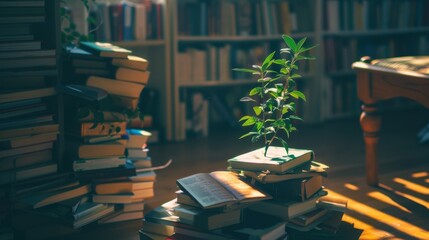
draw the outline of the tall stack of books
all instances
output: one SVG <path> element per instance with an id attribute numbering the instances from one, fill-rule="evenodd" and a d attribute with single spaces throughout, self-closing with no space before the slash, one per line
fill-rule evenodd
<path id="1" fill-rule="evenodd" d="M 151 135 L 149 132 L 143 130 L 131 129 L 127 129 L 127 133 L 125 137 L 127 141 L 126 146 L 126 159 L 127 163 L 135 168 L 137 173 L 136 175 L 128 178 L 116 179 L 105 181 L 95 182 L 94 186 L 96 195 L 93 196 L 94 201 L 109 201 L 112 203 L 118 203 L 117 212 L 117 216 L 109 216 L 100 220 L 99 223 L 107 223 L 139 219 L 143 219 L 144 201 L 145 200 L 154 196 L 154 183 L 156 175 L 155 172 L 151 170 L 152 164 L 151 158 L 148 154 L 147 142 Z"/>
<path id="2" fill-rule="evenodd" d="M 176 180 L 180 190 L 176 192 L 176 198 L 147 213 L 143 220 L 143 226 L 140 230 L 140 239 L 191 239 L 300 239 L 304 236 L 308 235 L 318 239 L 328 239 L 335 236 L 341 226 L 341 220 L 347 205 L 346 200 L 329 196 L 323 185 L 323 178 L 327 176 L 326 172 L 327 166 L 314 161 L 314 155 L 311 150 L 297 149 L 290 148 L 287 156 L 274 159 L 263 156 L 264 147 L 238 156 L 228 160 L 229 166 L 228 171 L 217 171 L 209 173 L 199 173 Z M 280 156 L 285 150 L 281 147 L 270 147 L 269 154 Z"/>
<path id="3" fill-rule="evenodd" d="M 137 136 L 132 130 L 126 130 L 129 122 L 128 113 L 137 113 L 139 98 L 148 81 L 150 73 L 147 69 L 148 60 L 132 55 L 129 50 L 108 43 L 90 42 L 81 42 L 80 47 L 68 49 L 71 72 L 81 76 L 83 81 L 72 81 L 67 92 L 75 96 L 80 96 L 84 99 L 77 108 L 77 121 L 72 122 L 69 128 L 72 144 L 79 140 L 78 151 L 74 151 L 73 169 L 77 177 L 82 180 L 88 180 L 92 182 L 94 189 L 92 197 L 92 203 L 115 204 L 115 214 L 99 220 L 98 223 L 107 223 L 135 219 L 143 218 L 144 200 L 154 196 L 153 185 L 155 178 L 155 172 L 136 173 L 146 167 L 151 167 L 151 160 L 147 153 L 146 142 L 150 135 L 146 134 Z M 106 92 L 105 96 L 99 93 L 96 89 Z M 72 136 L 77 132 L 81 133 L 77 138 Z M 73 88 L 78 88 L 81 92 L 73 92 Z M 77 131 L 72 130 L 72 126 L 76 126 Z M 82 97 L 86 92 L 89 96 Z M 88 149 L 85 156 L 81 155 Z M 76 100 L 71 104 L 76 106 Z"/>
<path id="4" fill-rule="evenodd" d="M 58 70 L 56 46 L 51 43 L 53 38 L 51 30 L 41 35 L 39 30 L 46 28 L 49 24 L 46 20 L 48 5 L 44 0 L 31 0 L 24 3 L 13 1 L 2 1 L 0 7 L 0 177 L 0 184 L 6 184 L 55 172 L 57 171 L 57 164 L 54 160 L 53 153 L 53 146 L 58 139 L 59 127 L 56 120 L 56 92 L 54 87 L 58 79 Z"/>

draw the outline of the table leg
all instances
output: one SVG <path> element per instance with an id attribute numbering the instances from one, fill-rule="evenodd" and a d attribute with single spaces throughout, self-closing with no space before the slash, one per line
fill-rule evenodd
<path id="1" fill-rule="evenodd" d="M 378 113 L 376 105 L 362 105 L 362 111 L 360 118 L 360 122 L 364 135 L 365 146 L 366 154 L 366 168 L 367 182 L 369 185 L 376 186 L 378 183 L 378 175 L 377 152 L 377 147 L 379 139 L 379 131 L 381 127 L 381 118 Z"/>

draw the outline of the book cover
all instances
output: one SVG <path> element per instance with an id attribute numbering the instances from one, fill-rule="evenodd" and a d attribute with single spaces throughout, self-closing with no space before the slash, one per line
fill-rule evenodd
<path id="1" fill-rule="evenodd" d="M 92 197 L 93 202 L 104 203 L 114 203 L 112 204 L 121 203 L 130 203 L 139 202 L 143 200 L 143 199 L 152 198 L 154 195 L 154 190 L 151 188 L 146 189 L 136 190 L 131 193 L 111 194 L 93 194 Z"/>
<path id="2" fill-rule="evenodd" d="M 127 58 L 128 55 L 131 54 L 131 51 L 112 44 L 111 43 L 93 42 L 81 41 L 80 44 L 80 48 L 81 48 L 94 54 L 102 57 L 119 58 Z"/>
<path id="3" fill-rule="evenodd" d="M 54 123 L 52 124 L 42 124 L 23 127 L 19 128 L 9 129 L 0 130 L 0 139 L 4 139 L 23 136 L 31 135 L 36 134 L 41 134 L 47 132 L 57 132 L 59 129 L 59 124 Z"/>
<path id="4" fill-rule="evenodd" d="M 131 55 L 130 55 L 126 58 L 113 58 L 112 61 L 112 65 L 114 66 L 128 68 L 137 70 L 142 71 L 146 71 L 148 67 L 149 63 L 149 61 L 148 60 L 137 56 Z"/>
<path id="5" fill-rule="evenodd" d="M 124 155 L 125 151 L 125 146 L 121 143 L 117 141 L 109 142 L 94 144 L 88 144 L 80 143 L 75 141 L 71 141 L 67 143 L 68 148 L 67 149 L 68 153 L 79 158 L 100 158 L 107 157 L 120 156 Z"/>
<path id="6" fill-rule="evenodd" d="M 53 160 L 52 155 L 52 150 L 50 149 L 46 149 L 48 150 L 43 150 L 39 151 L 16 155 L 9 157 L 7 157 L 0 159 L 0 171 L 12 170 L 12 169 L 24 167 L 31 165 L 35 165 L 36 164 L 49 162 Z"/>
<path id="7" fill-rule="evenodd" d="M 152 181 L 142 182 L 122 181 L 118 181 L 120 182 L 100 183 L 96 184 L 94 188 L 96 194 L 116 194 L 127 193 L 131 193 L 135 191 L 146 189 L 153 188 L 154 184 L 154 182 Z"/>
<path id="8" fill-rule="evenodd" d="M 70 124 L 68 128 L 68 133 L 72 135 L 83 137 L 101 136 L 118 135 L 122 135 L 126 133 L 126 127 L 127 121 L 116 121 L 114 122 L 95 123 L 93 122 L 83 122 Z"/>
<path id="9" fill-rule="evenodd" d="M 142 84 L 147 84 L 149 79 L 150 73 L 148 70 L 144 71 L 131 69 L 129 68 L 120 67 L 116 69 L 115 75 L 115 79 L 121 80 L 124 81 L 137 83 Z"/>
<path id="10" fill-rule="evenodd" d="M 136 83 L 118 80 L 107 78 L 94 76 L 90 76 L 87 81 L 86 84 L 88 86 L 97 87 L 103 89 L 109 93 L 110 94 L 134 98 L 139 98 L 141 92 L 144 88 L 144 85 Z"/>
<path id="11" fill-rule="evenodd" d="M 126 164 L 123 166 L 112 168 L 107 168 L 94 170 L 80 171 L 74 173 L 74 175 L 77 179 L 84 180 L 100 181 L 105 179 L 109 179 L 111 182 L 113 178 L 128 177 L 136 176 L 136 169 L 132 166 Z"/>
<path id="12" fill-rule="evenodd" d="M 185 224 L 188 224 L 192 226 L 206 230 L 212 230 L 240 223 L 241 221 L 241 210 L 239 209 L 233 211 L 223 212 L 207 211 L 200 208 L 195 208 L 195 207 L 179 205 L 174 208 L 175 215 L 179 217 L 181 222 Z"/>
<path id="13" fill-rule="evenodd" d="M 38 208 L 69 199 L 84 195 L 90 192 L 92 190 L 91 189 L 90 185 L 86 184 L 87 185 L 81 185 L 63 190 L 62 190 L 55 192 L 35 194 L 26 198 L 21 199 L 20 202 L 27 205 L 31 206 L 34 208 Z"/>
<path id="14" fill-rule="evenodd" d="M 253 151 L 248 152 L 235 157 L 228 160 L 229 165 L 234 169 L 248 170 L 253 171 L 261 171 L 268 170 L 275 173 L 281 173 L 305 163 L 313 160 L 314 154 L 312 150 L 289 148 L 289 153 L 288 155 L 283 147 L 271 146 L 268 151 L 266 158 L 264 155 L 265 148 L 257 149 Z"/>

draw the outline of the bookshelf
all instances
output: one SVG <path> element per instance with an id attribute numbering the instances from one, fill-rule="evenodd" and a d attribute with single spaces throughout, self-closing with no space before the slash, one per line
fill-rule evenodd
<path id="1" fill-rule="evenodd" d="M 428 6 L 427 1 L 396 1 L 392 0 L 374 1 L 359 1 L 351 0 L 347 1 L 329 0 L 324 0 L 322 10 L 321 32 L 323 49 L 322 62 L 324 66 L 323 74 L 324 82 L 323 87 L 325 93 L 322 115 L 324 119 L 339 118 L 349 116 L 357 116 L 360 112 L 360 103 L 357 98 L 356 80 L 355 73 L 349 66 L 363 56 L 370 56 L 374 59 L 410 55 L 429 55 L 429 20 L 425 12 Z M 410 106 L 409 102 L 395 100 L 389 103 L 389 108 L 396 108 Z"/>
<path id="2" fill-rule="evenodd" d="M 359 0 L 325 0 L 307 1 L 273 0 L 268 1 L 256 0 L 206 0 L 164 0 L 162 11 L 162 39 L 121 40 L 110 39 L 113 43 L 131 49 L 137 54 L 150 60 L 151 80 L 148 85 L 158 90 L 160 94 L 159 119 L 165 132 L 165 139 L 176 141 L 185 140 L 189 131 L 193 95 L 198 94 L 203 103 L 195 104 L 206 108 L 204 115 L 214 122 L 234 118 L 246 111 L 238 101 L 253 84 L 249 77 L 237 74 L 230 69 L 238 67 L 249 67 L 274 50 L 278 51 L 281 43 L 281 34 L 286 33 L 297 39 L 307 37 L 309 43 L 319 45 L 312 54 L 317 58 L 307 66 L 301 66 L 300 71 L 304 76 L 298 83 L 298 87 L 307 95 L 307 102 L 297 108 L 306 123 L 315 123 L 332 119 L 359 115 L 360 104 L 356 97 L 356 86 L 355 74 L 351 69 L 351 63 L 366 55 L 376 58 L 410 55 L 420 55 L 429 54 L 429 21 L 423 10 L 428 8 L 428 1 L 416 0 L 385 0 L 381 1 Z M 216 110 L 218 104 L 212 102 L 214 94 L 226 101 L 227 106 L 224 110 L 229 111 L 229 116 L 222 116 L 222 110 Z M 102 3 L 119 1 L 97 0 Z M 395 107 L 404 103 L 393 103 Z"/>
<path id="3" fill-rule="evenodd" d="M 248 67 L 258 62 L 262 62 L 267 53 L 280 50 L 281 34 L 286 32 L 296 38 L 308 37 L 311 43 L 317 42 L 317 36 L 313 17 L 304 18 L 305 8 L 310 5 L 311 1 L 303 1 L 290 3 L 286 1 L 182 1 L 172 1 L 171 7 L 172 25 L 172 79 L 174 104 L 173 115 L 175 120 L 174 132 L 175 140 L 184 140 L 195 125 L 193 110 L 200 109 L 198 113 L 203 115 L 196 118 L 207 119 L 211 115 L 217 114 L 221 121 L 226 119 L 228 125 L 232 125 L 237 122 L 240 112 L 247 111 L 238 102 L 240 97 L 245 95 L 245 91 L 256 85 L 248 76 L 231 71 L 231 68 Z M 302 66 L 305 77 L 298 83 L 302 89 L 317 76 L 318 69 L 317 65 Z M 309 115 L 312 111 L 304 110 L 303 115 Z M 200 132 L 203 136 L 207 134 L 207 130 Z M 282 24 L 283 20 L 291 24 Z M 196 99 L 203 100 L 195 103 Z M 210 122 L 205 124 L 207 129 Z M 310 8 L 312 12 L 317 8 Z"/>
<path id="4" fill-rule="evenodd" d="M 192 94 L 203 94 L 204 100 L 208 102 L 209 114 L 216 109 L 212 94 L 223 96 L 228 100 L 227 92 L 241 93 L 235 89 L 247 90 L 252 86 L 250 79 L 234 76 L 232 71 L 223 72 L 223 66 L 218 66 L 218 75 L 212 73 L 211 69 L 216 65 L 216 59 L 221 62 L 228 62 L 224 68 L 229 70 L 235 67 L 242 67 L 234 54 L 238 51 L 246 48 L 249 54 L 254 49 L 259 48 L 262 57 L 278 48 L 282 33 L 286 33 L 297 39 L 307 37 L 311 43 L 320 45 L 313 54 L 317 57 L 315 65 L 309 67 L 301 66 L 304 70 L 304 77 L 297 85 L 307 96 L 307 103 L 297 107 L 306 123 L 313 123 L 338 118 L 356 116 L 360 113 L 360 104 L 356 96 L 356 82 L 355 75 L 350 66 L 362 56 L 369 55 L 374 58 L 379 58 L 408 55 L 422 55 L 429 54 L 429 19 L 424 13 L 428 3 L 424 1 L 404 1 L 386 0 L 382 1 L 356 0 L 341 1 L 337 0 L 324 0 L 296 2 L 292 1 L 204 1 L 181 0 L 172 2 L 171 7 L 172 83 L 174 127 L 175 140 L 186 140 L 189 124 L 189 111 L 192 111 Z M 249 67 L 258 60 L 250 55 L 245 55 L 248 61 L 243 61 L 243 65 Z M 188 64 L 195 69 L 204 69 L 203 73 L 185 68 Z M 400 102 L 392 104 L 396 108 L 405 104 Z M 244 93 L 235 97 L 237 102 Z M 229 57 L 222 57 L 224 50 Z"/>
<path id="5" fill-rule="evenodd" d="M 9 175 L 13 177 L 9 182 L 27 179 L 18 177 L 18 171 L 25 170 L 21 167 L 34 168 L 33 177 L 37 176 L 37 168 L 41 166 L 42 161 L 38 161 L 37 164 L 28 162 L 23 165 L 18 164 L 19 158 L 16 154 L 6 154 L 7 150 L 15 150 L 23 155 L 36 154 L 32 151 L 21 149 L 42 144 L 43 140 L 35 140 L 42 134 L 46 134 L 49 128 L 55 136 L 55 140 L 49 141 L 53 145 L 44 149 L 37 148 L 41 151 L 49 152 L 49 161 L 42 162 L 47 165 L 52 164 L 51 173 L 63 170 L 62 161 L 64 151 L 63 114 L 63 96 L 56 91 L 62 83 L 61 50 L 59 1 L 34 0 L 22 5 L 13 1 L 5 1 L 0 4 L 0 8 L 3 13 L 0 19 L 1 37 L 1 43 L 0 60 L 2 61 L 0 73 L 1 84 L 0 103 L 3 109 L 2 122 L 2 140 L 3 145 L 9 141 L 19 141 L 15 138 L 28 138 L 28 142 L 20 147 L 2 147 L 2 165 L 10 161 L 14 162 Z M 20 104 L 10 109 L 7 104 Z M 51 126 L 43 130 L 41 125 Z M 12 117 L 6 116 L 9 111 Z M 29 141 L 33 145 L 28 145 Z M 4 176 L 8 175 L 5 171 Z"/>

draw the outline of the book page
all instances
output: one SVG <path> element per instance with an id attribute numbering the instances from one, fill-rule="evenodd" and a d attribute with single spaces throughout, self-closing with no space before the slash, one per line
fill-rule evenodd
<path id="1" fill-rule="evenodd" d="M 177 180 L 178 185 L 186 192 L 190 194 L 203 208 L 218 205 L 224 203 L 229 203 L 238 200 L 207 173 L 199 173 L 183 178 Z"/>
<path id="2" fill-rule="evenodd" d="M 235 173 L 227 171 L 216 171 L 209 174 L 230 192 L 239 200 L 248 199 L 265 199 L 272 198 L 268 195 L 263 193 L 240 179 L 238 175 Z"/>

